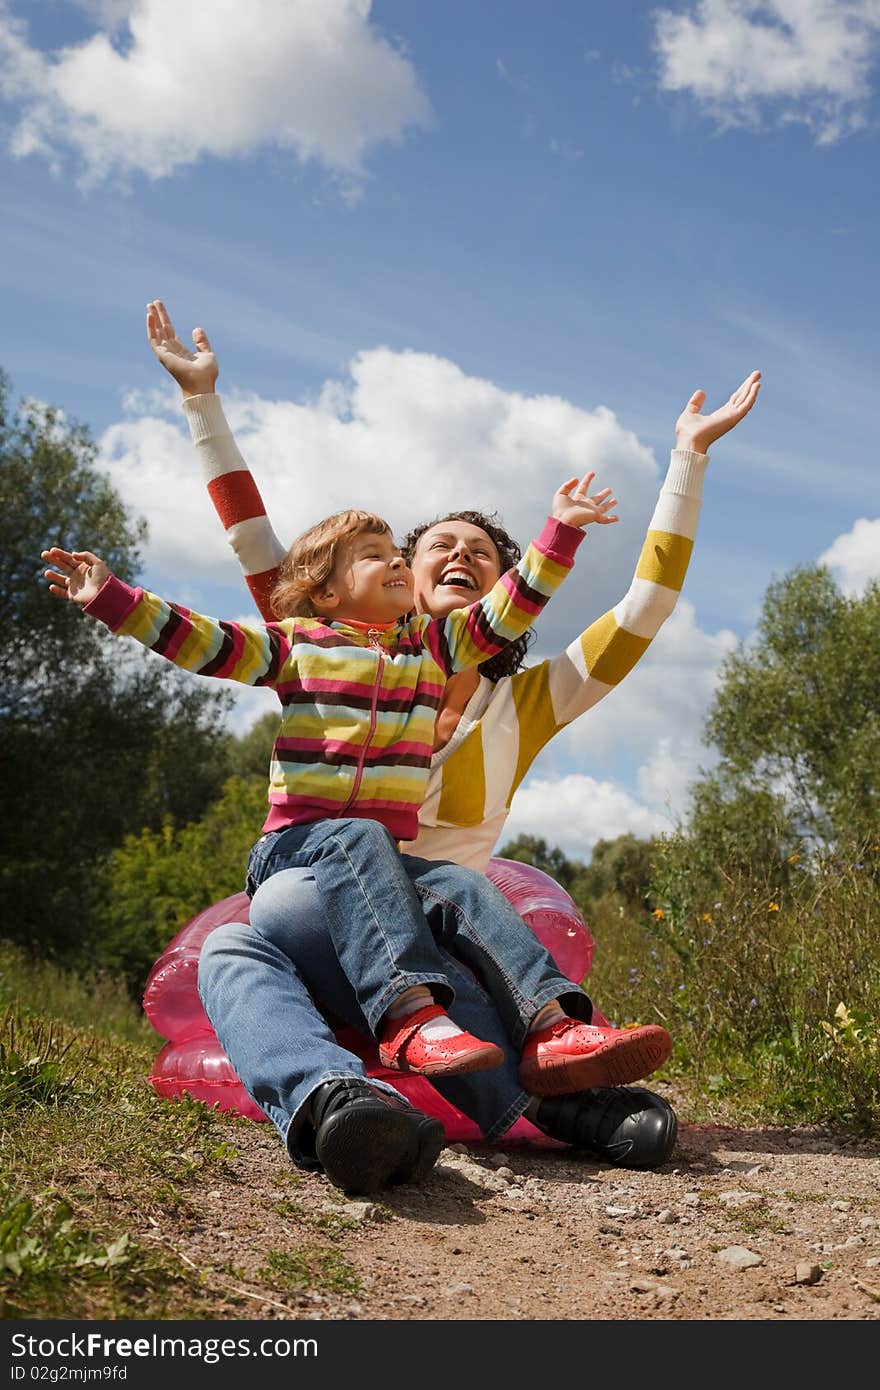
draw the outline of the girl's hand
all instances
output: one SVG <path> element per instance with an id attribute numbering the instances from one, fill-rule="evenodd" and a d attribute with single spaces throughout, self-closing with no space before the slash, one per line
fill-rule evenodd
<path id="1" fill-rule="evenodd" d="M 149 343 L 158 360 L 179 384 L 184 398 L 196 395 L 213 393 L 219 373 L 217 359 L 203 330 L 197 326 L 192 334 L 196 352 L 191 352 L 177 337 L 163 301 L 156 300 L 147 305 L 146 330 Z"/>
<path id="2" fill-rule="evenodd" d="M 761 382 L 761 373 L 758 369 L 749 375 L 724 405 L 708 416 L 699 414 L 707 395 L 701 390 L 695 392 L 676 422 L 676 448 L 705 454 L 715 441 L 733 428 L 750 410 L 756 401 Z"/>
<path id="3" fill-rule="evenodd" d="M 593 522 L 604 524 L 616 522 L 619 518 L 616 514 L 610 514 L 609 509 L 616 505 L 616 499 L 611 494 L 611 488 L 606 488 L 592 496 L 586 495 L 595 473 L 589 472 L 579 480 L 575 477 L 564 482 L 554 495 L 551 512 L 554 517 L 570 525 L 582 528 Z"/>
<path id="4" fill-rule="evenodd" d="M 110 575 L 110 571 L 104 562 L 91 552 L 69 552 L 57 547 L 41 552 L 41 558 L 57 568 L 44 570 L 44 577 L 49 584 L 49 590 L 54 596 L 67 599 L 81 606 L 85 605 L 95 598 Z"/>

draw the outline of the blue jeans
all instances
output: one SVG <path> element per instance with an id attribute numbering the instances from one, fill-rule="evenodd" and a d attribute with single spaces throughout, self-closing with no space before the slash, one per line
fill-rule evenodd
<path id="1" fill-rule="evenodd" d="M 251 852 L 248 867 L 248 892 L 252 896 L 251 923 L 269 941 L 279 919 L 284 920 L 284 892 L 277 889 L 266 899 L 267 880 L 289 868 L 309 868 L 314 874 L 332 947 L 370 1032 L 376 1037 L 382 1017 L 399 996 L 414 985 L 425 985 L 446 1008 L 456 996 L 440 947 L 471 968 L 492 997 L 512 1043 L 520 1048 L 532 1018 L 546 1003 L 559 998 L 567 1012 L 589 1021 L 592 1007 L 584 994 L 566 977 L 502 893 L 482 874 L 450 862 L 426 860 L 400 854 L 390 833 L 375 820 L 340 818 L 291 827 L 263 836 Z M 307 968 L 307 955 L 292 956 Z"/>
<path id="2" fill-rule="evenodd" d="M 314 1090 L 326 1081 L 347 1077 L 368 1079 L 361 1059 L 339 1045 L 318 1003 L 336 1017 L 366 1032 L 366 1021 L 337 959 L 314 877 L 308 870 L 288 869 L 269 878 L 253 899 L 251 924 L 222 925 L 207 937 L 200 955 L 198 983 L 203 1006 L 239 1078 L 276 1127 L 293 1161 L 306 1164 L 314 1157 L 306 1103 Z M 450 1013 L 459 1026 L 499 1046 L 504 1054 L 503 1065 L 487 1071 L 433 1080 L 438 1092 L 475 1122 L 490 1143 L 500 1138 L 524 1112 L 530 1098 L 518 1081 L 520 1044 L 513 1044 L 496 1007 L 470 969 L 440 945 L 443 973 L 456 992 Z M 556 975 L 566 1011 L 588 1020 L 593 1009 L 588 998 L 567 979 Z M 517 919 L 539 955 L 546 953 L 517 914 Z M 435 893 L 432 910 L 434 922 L 443 910 L 443 898 Z M 395 1093 L 389 1084 L 370 1077 L 371 1085 Z M 433 865 L 439 875 L 446 865 Z"/>

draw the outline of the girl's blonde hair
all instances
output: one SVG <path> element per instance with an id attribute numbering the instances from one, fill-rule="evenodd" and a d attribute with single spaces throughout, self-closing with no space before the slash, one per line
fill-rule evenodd
<path id="1" fill-rule="evenodd" d="M 375 514 L 357 509 L 345 509 L 315 524 L 294 541 L 280 567 L 278 580 L 270 596 L 272 610 L 278 618 L 293 616 L 316 617 L 312 596 L 328 582 L 334 569 L 340 542 L 349 542 L 361 534 L 392 534 L 390 525 Z"/>

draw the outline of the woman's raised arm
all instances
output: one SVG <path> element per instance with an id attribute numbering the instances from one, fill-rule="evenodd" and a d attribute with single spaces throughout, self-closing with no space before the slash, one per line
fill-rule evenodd
<path id="1" fill-rule="evenodd" d="M 269 622 L 274 618 L 269 599 L 287 548 L 277 537 L 268 518 L 262 496 L 230 430 L 215 386 L 220 371 L 216 356 L 202 327 L 193 329 L 194 353 L 178 339 L 163 301 L 156 300 L 147 305 L 146 335 L 156 358 L 181 387 L 184 410 L 205 477 L 208 493 L 240 566 L 260 615 Z"/>

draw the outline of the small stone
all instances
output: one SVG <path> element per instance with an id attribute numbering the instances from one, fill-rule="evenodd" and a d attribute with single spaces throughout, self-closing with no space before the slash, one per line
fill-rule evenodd
<path id="1" fill-rule="evenodd" d="M 686 1205 L 695 1207 L 700 1205 L 701 1201 L 700 1194 L 697 1192 L 689 1192 L 683 1195 L 682 1201 Z"/>
<path id="2" fill-rule="evenodd" d="M 840 1199 L 831 1202 L 830 1206 L 831 1210 L 843 1212 L 848 1212 L 851 1208 L 851 1203 L 848 1201 Z"/>
<path id="3" fill-rule="evenodd" d="M 796 1263 L 795 1274 L 795 1283 L 801 1285 L 814 1285 L 820 1281 L 822 1273 L 820 1266 L 806 1261 L 800 1261 Z"/>
<path id="4" fill-rule="evenodd" d="M 674 1224 L 677 1219 L 674 1213 L 673 1213 L 668 1209 L 663 1209 L 658 1213 L 657 1218 L 658 1223 L 663 1224 Z"/>
<path id="5" fill-rule="evenodd" d="M 872 1229 L 880 1227 L 880 1220 L 872 1216 L 864 1216 L 859 1221 L 859 1227 L 865 1229 Z"/>
<path id="6" fill-rule="evenodd" d="M 622 1236 L 622 1228 L 611 1223 L 605 1223 L 599 1226 L 599 1233 L 603 1235 L 610 1236 L 618 1238 Z"/>
<path id="7" fill-rule="evenodd" d="M 723 1206 L 729 1209 L 737 1209 L 760 1205 L 765 1201 L 764 1194 L 740 1190 L 727 1190 L 719 1194 L 718 1199 Z"/>
<path id="8" fill-rule="evenodd" d="M 448 1293 L 452 1297 L 463 1296 L 468 1296 L 473 1295 L 475 1291 L 473 1286 L 469 1283 L 465 1282 L 460 1283 L 449 1286 Z"/>
<path id="9" fill-rule="evenodd" d="M 640 1277 L 634 1277 L 630 1282 L 629 1287 L 633 1292 L 650 1293 L 663 1300 L 675 1300 L 679 1295 L 680 1291 L 669 1285 L 663 1284 L 651 1279 Z"/>
<path id="10" fill-rule="evenodd" d="M 679 1248 L 673 1248 L 662 1251 L 663 1256 L 670 1260 L 677 1261 L 685 1261 L 690 1259 L 689 1251 Z"/>
<path id="11" fill-rule="evenodd" d="M 345 1218 L 354 1222 L 379 1221 L 385 1219 L 387 1213 L 375 1203 L 367 1201 L 357 1202 L 351 1201 L 334 1209 L 337 1213 Z"/>
<path id="12" fill-rule="evenodd" d="M 880 1257 L 870 1257 L 865 1261 L 866 1267 L 873 1268 L 880 1267 Z"/>
<path id="13" fill-rule="evenodd" d="M 605 1208 L 606 1214 L 610 1217 L 634 1216 L 636 1213 L 636 1208 L 615 1206 L 610 1205 Z"/>
<path id="14" fill-rule="evenodd" d="M 760 1255 L 741 1246 L 730 1246 L 718 1252 L 718 1259 L 732 1268 L 740 1270 L 763 1265 L 763 1259 Z"/>
<path id="15" fill-rule="evenodd" d="M 850 1249 L 865 1245 L 864 1237 L 854 1234 L 849 1237 L 836 1248 L 841 1249 Z"/>

